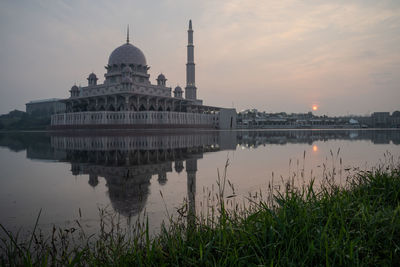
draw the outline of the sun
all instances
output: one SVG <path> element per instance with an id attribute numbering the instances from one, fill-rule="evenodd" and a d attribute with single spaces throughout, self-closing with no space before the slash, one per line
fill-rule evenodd
<path id="1" fill-rule="evenodd" d="M 312 108 L 313 111 L 317 111 L 318 110 L 318 106 L 317 105 L 313 105 Z"/>
<path id="2" fill-rule="evenodd" d="M 318 146 L 317 145 L 313 145 L 312 149 L 314 153 L 315 152 L 318 152 Z"/>

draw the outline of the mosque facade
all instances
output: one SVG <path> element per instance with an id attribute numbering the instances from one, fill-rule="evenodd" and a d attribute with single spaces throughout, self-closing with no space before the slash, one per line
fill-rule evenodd
<path id="1" fill-rule="evenodd" d="M 142 51 L 130 42 L 128 27 L 126 43 L 118 47 L 110 54 L 106 68 L 104 84 L 99 84 L 96 74 L 92 73 L 87 77 L 88 83 L 85 87 L 72 86 L 69 98 L 60 100 L 65 106 L 65 112 L 51 116 L 51 128 L 56 129 L 91 128 L 206 128 L 229 129 L 236 128 L 236 110 L 232 108 L 224 108 L 204 105 L 202 100 L 198 99 L 195 77 L 194 48 L 192 22 L 189 20 L 186 73 L 186 86 L 183 90 L 179 85 L 173 89 L 167 85 L 167 78 L 161 73 L 156 80 L 156 84 L 152 84 L 150 80 L 149 67 Z"/>

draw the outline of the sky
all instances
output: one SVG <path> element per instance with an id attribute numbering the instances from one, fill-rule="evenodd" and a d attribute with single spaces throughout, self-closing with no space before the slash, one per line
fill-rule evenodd
<path id="1" fill-rule="evenodd" d="M 112 51 L 126 41 L 126 24 L 130 25 L 130 41 L 144 52 L 150 69 L 150 78 L 153 83 L 160 72 L 166 75 L 168 87 L 185 86 L 187 31 L 189 18 L 193 20 L 197 95 L 207 105 L 234 107 L 239 111 L 250 108 L 271 112 L 309 112 L 314 104 L 319 106 L 315 114 L 326 114 L 332 116 L 354 114 L 366 115 L 376 111 L 400 111 L 400 1 L 352 0 L 280 0 L 276 1 L 262 0 L 152 0 L 146 1 L 108 0 L 72 0 L 68 1 L 54 0 L 1 0 L 0 8 L 0 115 L 15 109 L 25 110 L 25 103 L 32 100 L 68 97 L 70 88 L 75 84 L 86 86 L 88 73 L 95 72 L 102 83 L 108 58 Z"/>

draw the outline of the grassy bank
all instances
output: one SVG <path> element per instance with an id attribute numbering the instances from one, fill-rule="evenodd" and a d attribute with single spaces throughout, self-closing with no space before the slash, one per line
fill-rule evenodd
<path id="1" fill-rule="evenodd" d="M 216 212 L 206 218 L 195 218 L 184 212 L 154 238 L 150 238 L 146 223 L 138 225 L 137 231 L 129 237 L 122 231 L 113 227 L 108 230 L 102 230 L 97 237 L 87 237 L 83 232 L 76 235 L 88 242 L 75 245 L 71 240 L 72 234 L 55 228 L 52 237 L 46 238 L 39 234 L 33 235 L 31 239 L 22 243 L 12 236 L 2 242 L 2 265 L 84 265 L 125 266 L 132 265 L 166 266 L 170 265 L 189 266 L 238 266 L 264 265 L 295 266 L 304 265 L 309 266 L 322 265 L 329 266 L 356 265 L 395 265 L 400 262 L 400 168 L 388 168 L 370 172 L 362 172 L 349 179 L 347 185 L 340 188 L 331 184 L 314 191 L 312 182 L 307 188 L 300 190 L 296 189 L 288 190 L 282 194 L 275 192 L 273 202 L 259 200 L 246 210 L 228 210 L 224 208 L 225 202 L 221 201 Z"/>

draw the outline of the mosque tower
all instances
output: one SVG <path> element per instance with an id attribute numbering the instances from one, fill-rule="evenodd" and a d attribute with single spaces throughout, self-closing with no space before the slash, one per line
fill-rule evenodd
<path id="1" fill-rule="evenodd" d="M 185 98 L 187 99 L 194 100 L 198 99 L 196 93 L 197 89 L 195 86 L 195 70 L 194 55 L 193 34 L 192 26 L 192 22 L 190 19 L 189 22 L 188 36 L 187 55 L 186 74 L 186 78 L 187 84 L 185 90 Z"/>

